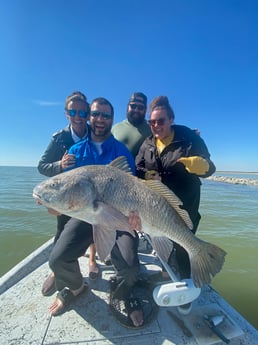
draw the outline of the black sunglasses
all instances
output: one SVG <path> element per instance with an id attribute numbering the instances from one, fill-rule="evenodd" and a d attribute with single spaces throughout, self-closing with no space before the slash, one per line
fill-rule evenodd
<path id="1" fill-rule="evenodd" d="M 101 116 L 103 116 L 101 117 L 105 120 L 108 120 L 113 118 L 113 115 L 105 112 L 95 111 L 91 111 L 90 115 L 95 118 Z"/>
<path id="2" fill-rule="evenodd" d="M 154 126 L 156 124 L 161 126 L 164 125 L 164 124 L 166 120 L 165 118 L 159 118 L 161 119 L 153 120 L 148 120 L 148 124 L 151 126 Z"/>
<path id="3" fill-rule="evenodd" d="M 77 113 L 81 118 L 87 118 L 88 114 L 89 113 L 83 110 L 67 109 L 66 108 L 66 112 L 67 112 L 69 116 L 74 117 L 76 116 Z"/>
<path id="4" fill-rule="evenodd" d="M 143 105 L 129 103 L 130 106 L 132 110 L 136 110 L 138 107 L 138 110 L 142 111 L 145 110 L 145 106 Z"/>

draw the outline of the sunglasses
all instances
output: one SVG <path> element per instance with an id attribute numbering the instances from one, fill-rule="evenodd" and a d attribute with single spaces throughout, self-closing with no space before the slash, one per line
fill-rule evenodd
<path id="1" fill-rule="evenodd" d="M 94 118 L 101 116 L 103 116 L 101 117 L 105 120 L 109 120 L 113 118 L 113 115 L 105 112 L 95 111 L 91 111 L 90 115 Z"/>
<path id="2" fill-rule="evenodd" d="M 69 116 L 74 117 L 76 116 L 77 113 L 81 118 L 87 118 L 88 114 L 87 112 L 83 110 L 67 109 L 66 108 L 66 112 L 67 112 Z"/>
<path id="3" fill-rule="evenodd" d="M 136 110 L 137 109 L 141 111 L 145 110 L 145 106 L 144 105 L 134 104 L 130 104 L 132 103 L 129 104 L 132 110 Z"/>
<path id="4" fill-rule="evenodd" d="M 153 120 L 148 120 L 148 124 L 151 126 L 153 126 L 157 124 L 157 125 L 161 126 L 165 124 L 166 119 L 164 118 L 159 118 L 161 119 Z"/>

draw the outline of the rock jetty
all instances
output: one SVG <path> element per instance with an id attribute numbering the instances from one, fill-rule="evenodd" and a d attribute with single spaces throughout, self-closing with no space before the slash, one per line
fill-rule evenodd
<path id="1" fill-rule="evenodd" d="M 234 184 L 249 185 L 258 186 L 258 178 L 246 178 L 236 177 L 218 176 L 211 176 L 205 179 L 215 181 L 221 182 Z"/>

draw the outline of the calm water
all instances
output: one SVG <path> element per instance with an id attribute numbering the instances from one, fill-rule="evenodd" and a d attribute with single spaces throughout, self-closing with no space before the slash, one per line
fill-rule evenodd
<path id="1" fill-rule="evenodd" d="M 204 180 L 202 188 L 201 210 L 202 218 L 198 232 L 198 236 L 222 247 L 228 254 L 222 271 L 212 280 L 212 285 L 232 305 L 258 329 L 258 316 L 257 312 L 258 300 L 257 288 L 258 284 L 258 270 L 257 266 L 258 256 L 258 211 L 258 187 L 250 186 L 236 185 Z M 55 234 L 56 220 L 54 216 L 48 215 L 45 208 L 36 205 L 32 197 L 32 188 L 45 178 L 38 173 L 36 168 L 28 167 L 0 167 L 0 215 L 1 219 L 0 228 L 0 276 L 6 272 L 35 249 Z M 258 174 L 250 175 L 241 174 L 241 177 L 258 178 Z"/>

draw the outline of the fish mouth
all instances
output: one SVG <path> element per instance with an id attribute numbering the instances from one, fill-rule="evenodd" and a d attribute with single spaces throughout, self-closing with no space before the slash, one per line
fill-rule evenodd
<path id="1" fill-rule="evenodd" d="M 32 196 L 35 200 L 37 204 L 42 205 L 43 203 L 41 198 L 37 193 L 33 192 L 32 195 Z"/>
<path id="2" fill-rule="evenodd" d="M 33 198 L 36 199 L 40 199 L 40 197 L 37 193 L 33 192 L 32 195 Z"/>

